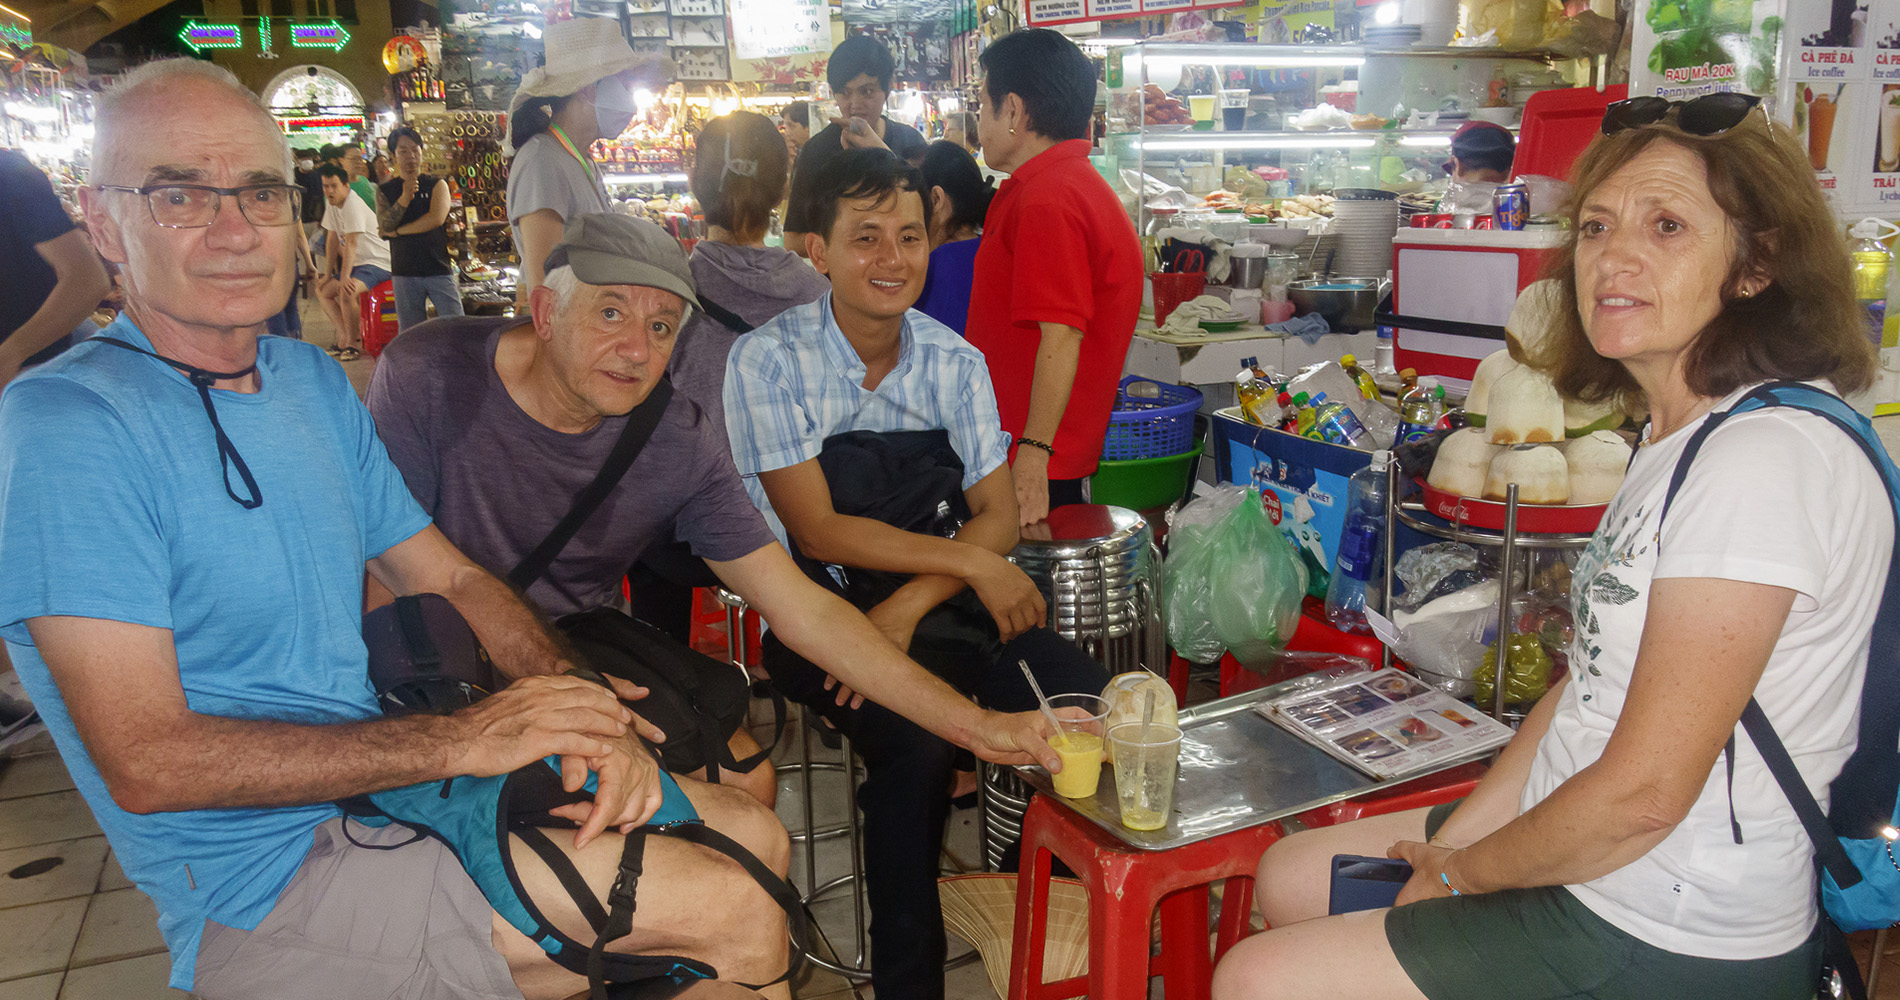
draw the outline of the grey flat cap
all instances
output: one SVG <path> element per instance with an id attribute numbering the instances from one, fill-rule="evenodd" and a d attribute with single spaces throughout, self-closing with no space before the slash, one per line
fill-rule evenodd
<path id="1" fill-rule="evenodd" d="M 677 241 L 654 223 L 617 214 L 598 213 L 577 216 L 567 222 L 562 238 L 545 260 L 544 273 L 570 265 L 579 281 L 596 286 L 630 285 L 656 287 L 680 295 L 689 304 L 697 303 L 696 286 L 687 261 Z"/>

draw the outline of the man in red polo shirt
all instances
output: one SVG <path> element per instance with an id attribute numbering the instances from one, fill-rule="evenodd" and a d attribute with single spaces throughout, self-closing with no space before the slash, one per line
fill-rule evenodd
<path id="1" fill-rule="evenodd" d="M 1010 470 L 1023 525 L 1042 520 L 1052 506 L 1085 502 L 1083 483 L 1094 472 L 1142 297 L 1141 247 L 1120 200 L 1087 160 L 1096 86 L 1094 66 L 1064 35 L 1046 28 L 1014 32 L 990 46 L 980 60 L 987 76 L 979 90 L 979 133 L 987 164 L 1010 174 L 991 203 L 977 257 L 966 336 L 986 356 L 1004 429 L 1015 438 Z"/>

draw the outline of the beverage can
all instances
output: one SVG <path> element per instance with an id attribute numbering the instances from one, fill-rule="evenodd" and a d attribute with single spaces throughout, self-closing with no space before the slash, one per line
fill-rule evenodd
<path id="1" fill-rule="evenodd" d="M 1493 227 L 1498 230 L 1524 230 L 1529 212 L 1528 191 L 1524 183 L 1499 184 L 1493 193 Z"/>

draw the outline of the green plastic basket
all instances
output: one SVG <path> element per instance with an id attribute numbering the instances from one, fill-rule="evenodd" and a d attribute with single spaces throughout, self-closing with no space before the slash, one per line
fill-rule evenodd
<path id="1" fill-rule="evenodd" d="M 1090 478 L 1090 499 L 1091 503 L 1112 505 L 1139 511 L 1168 506 L 1184 496 L 1197 459 L 1202 454 L 1204 442 L 1198 439 L 1190 451 L 1156 458 L 1118 460 L 1100 460 L 1097 472 Z"/>

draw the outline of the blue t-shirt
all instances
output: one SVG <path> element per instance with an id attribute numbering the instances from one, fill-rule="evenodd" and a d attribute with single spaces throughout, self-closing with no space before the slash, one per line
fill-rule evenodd
<path id="1" fill-rule="evenodd" d="M 964 335 L 973 284 L 975 259 L 981 241 L 979 237 L 945 243 L 930 253 L 925 284 L 915 308 L 960 334 Z"/>
<path id="2" fill-rule="evenodd" d="M 428 526 L 341 368 L 312 344 L 266 336 L 258 340 L 259 393 L 212 392 L 222 427 L 257 479 L 263 505 L 248 511 L 228 497 L 212 428 L 196 389 L 180 373 L 157 360 L 92 340 L 14 381 L 0 397 L 0 626 L 20 678 L 128 876 L 158 905 L 160 927 L 172 956 L 171 986 L 189 990 L 205 919 L 249 931 L 267 914 L 311 847 L 313 827 L 340 813 L 333 804 L 132 814 L 114 804 L 24 623 L 40 615 L 99 618 L 171 630 L 187 705 L 198 714 L 320 723 L 377 717 L 360 630 L 364 562 Z M 101 333 L 150 350 L 151 343 L 123 316 Z"/>

